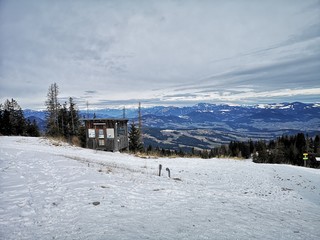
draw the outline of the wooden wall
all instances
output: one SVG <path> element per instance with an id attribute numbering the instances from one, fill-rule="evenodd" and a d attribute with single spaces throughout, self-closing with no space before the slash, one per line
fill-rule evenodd
<path id="1" fill-rule="evenodd" d="M 128 138 L 128 125 L 127 127 L 128 119 L 91 119 L 89 120 L 85 120 L 87 145 L 87 148 L 111 151 L 117 151 L 121 150 L 128 149 L 129 145 Z"/>

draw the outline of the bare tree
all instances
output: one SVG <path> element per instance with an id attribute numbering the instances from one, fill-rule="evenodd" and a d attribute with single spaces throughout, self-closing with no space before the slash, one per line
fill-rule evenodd
<path id="1" fill-rule="evenodd" d="M 46 133 L 51 136 L 55 136 L 59 135 L 59 120 L 58 122 L 60 103 L 59 105 L 58 99 L 59 89 L 58 84 L 54 83 L 52 84 L 51 84 L 48 90 L 47 96 L 47 100 L 45 103 L 47 108 L 47 112 L 46 119 L 47 129 Z"/>

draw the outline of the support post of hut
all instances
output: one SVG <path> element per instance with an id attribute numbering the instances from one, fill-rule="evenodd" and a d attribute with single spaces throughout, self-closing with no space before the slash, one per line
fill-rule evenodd
<path id="1" fill-rule="evenodd" d="M 118 123 L 116 122 L 115 121 L 114 128 L 114 150 L 112 151 L 116 152 L 119 151 L 118 136 L 118 125 L 117 127 Z"/>

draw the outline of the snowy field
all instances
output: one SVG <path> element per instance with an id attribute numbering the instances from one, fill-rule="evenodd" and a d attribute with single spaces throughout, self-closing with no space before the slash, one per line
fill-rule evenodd
<path id="1" fill-rule="evenodd" d="M 144 159 L 125 154 L 96 151 L 54 143 L 42 138 L 0 137 L 0 239 L 108 239 L 112 240 L 123 239 L 305 239 L 320 239 L 320 170 L 284 165 L 273 165 L 255 164 L 250 161 L 245 161 L 222 159 Z M 163 176 L 157 176 L 159 163 L 163 165 Z M 171 178 L 167 177 L 166 167 L 171 169 Z"/>

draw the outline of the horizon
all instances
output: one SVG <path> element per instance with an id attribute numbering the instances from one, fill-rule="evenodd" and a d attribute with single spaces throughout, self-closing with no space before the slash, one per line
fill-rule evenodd
<path id="1" fill-rule="evenodd" d="M 22 108 L 42 109 L 46 100 L 47 91 L 51 84 L 57 83 L 60 90 L 59 99 L 66 99 L 71 96 L 80 108 L 86 108 L 87 101 L 92 107 L 101 108 L 108 106 L 128 106 L 141 101 L 146 105 L 170 105 L 177 106 L 192 105 L 200 102 L 248 105 L 275 102 L 319 102 L 320 90 L 320 24 L 319 20 L 320 4 L 319 0 L 293 1 L 289 0 L 251 1 L 198 1 L 194 0 L 106 1 L 67 0 L 63 1 L 37 0 L 19 1 L 1 0 L 0 5 L 0 103 L 12 98 L 16 99 Z"/>

